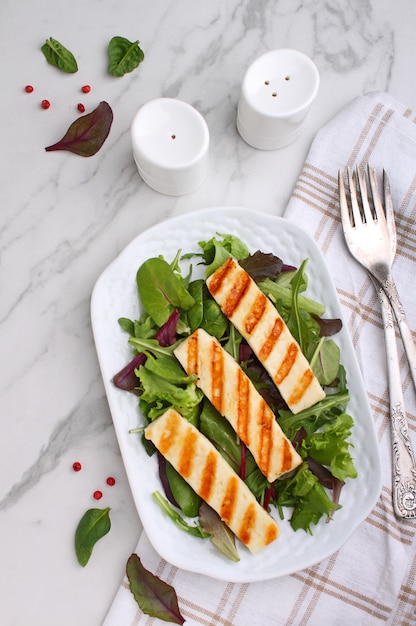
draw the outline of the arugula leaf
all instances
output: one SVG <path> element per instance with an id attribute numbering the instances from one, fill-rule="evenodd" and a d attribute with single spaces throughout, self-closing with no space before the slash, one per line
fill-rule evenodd
<path id="1" fill-rule="evenodd" d="M 161 495 L 159 491 L 155 491 L 152 495 L 154 499 L 159 506 L 179 528 L 190 534 L 199 538 L 205 538 L 209 537 L 209 534 L 205 533 L 202 528 L 198 525 L 192 525 L 188 524 L 186 520 L 182 517 L 178 511 L 174 509 L 166 499 Z"/>
<path id="2" fill-rule="evenodd" d="M 75 535 L 75 549 L 77 558 L 80 565 L 84 567 L 88 562 L 92 553 L 95 543 L 108 533 L 111 527 L 110 517 L 109 516 L 110 508 L 104 509 L 88 509 L 81 519 L 77 527 Z"/>
<path id="3" fill-rule="evenodd" d="M 153 574 L 143 566 L 140 559 L 136 554 L 132 554 L 127 561 L 126 572 L 132 594 L 143 613 L 162 620 L 178 624 L 182 624 L 186 621 L 182 616 L 179 609 L 177 596 L 174 588 Z"/>
<path id="4" fill-rule="evenodd" d="M 142 50 L 139 46 L 139 41 L 131 42 L 127 39 L 119 36 L 115 36 L 110 41 L 108 45 L 109 65 L 108 70 L 111 75 L 116 77 L 120 77 L 127 73 L 132 72 L 144 60 L 144 54 Z"/>
<path id="5" fill-rule="evenodd" d="M 76 60 L 72 53 L 58 41 L 51 37 L 42 45 L 41 50 L 49 63 L 66 73 L 74 73 L 78 71 L 78 68 Z"/>
<path id="6" fill-rule="evenodd" d="M 290 310 L 292 301 L 292 288 L 286 285 L 284 281 L 280 280 L 285 274 L 281 273 L 278 280 L 274 281 L 268 278 L 258 284 L 263 293 L 271 299 L 275 303 L 286 309 Z M 325 306 L 304 296 L 298 294 L 298 306 L 300 310 L 303 310 L 320 317 L 325 313 Z"/>

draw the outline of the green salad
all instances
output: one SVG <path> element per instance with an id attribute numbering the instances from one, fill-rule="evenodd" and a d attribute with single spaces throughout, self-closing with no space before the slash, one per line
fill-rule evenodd
<path id="1" fill-rule="evenodd" d="M 325 306 L 307 296 L 307 259 L 298 267 L 287 265 L 273 253 L 258 251 L 253 254 L 237 236 L 218 234 L 211 240 L 198 242 L 199 252 L 186 254 L 179 250 L 174 259 L 167 260 L 160 256 L 146 260 L 137 270 L 137 288 L 142 312 L 139 320 L 118 319 L 121 328 L 129 335 L 128 341 L 132 348 L 132 360 L 114 376 L 113 382 L 119 388 L 137 395 L 141 410 L 147 425 L 172 407 L 199 429 L 214 445 L 249 488 L 259 503 L 268 511 L 275 509 L 280 519 L 288 519 L 294 531 L 302 530 L 312 534 L 313 528 L 323 517 L 330 521 L 340 505 L 340 492 L 346 480 L 356 478 L 357 474 L 350 451 L 353 419 L 347 412 L 349 397 L 346 375 L 338 345 L 332 338 L 343 327 L 340 319 L 325 319 Z M 188 376 L 173 354 L 174 348 L 199 327 L 219 340 L 222 346 L 234 357 L 273 411 L 281 428 L 304 461 L 297 469 L 270 483 L 257 466 L 252 455 L 228 422 L 213 406 L 196 385 L 196 375 Z M 289 410 L 274 383 L 241 335 L 224 315 L 206 287 L 205 280 L 230 257 L 234 257 L 274 304 L 307 358 L 314 373 L 326 392 L 324 399 L 307 409 L 295 414 Z M 202 538 L 210 537 L 220 550 L 234 560 L 238 559 L 230 533 L 217 515 L 194 491 L 143 435 L 141 439 L 149 455 L 157 454 L 162 491 L 153 495 L 166 514 L 185 531 Z M 205 279 L 192 279 L 193 264 L 203 265 Z M 146 428 L 141 426 L 131 432 L 141 433 Z"/>

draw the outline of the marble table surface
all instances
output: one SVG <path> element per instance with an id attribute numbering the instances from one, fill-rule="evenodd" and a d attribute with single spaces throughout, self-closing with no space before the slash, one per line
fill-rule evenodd
<path id="1" fill-rule="evenodd" d="M 0 25 L 4 92 L 0 101 L 2 130 L 0 240 L 1 450 L 0 454 L 1 622 L 6 626 L 98 626 L 103 620 L 122 579 L 126 560 L 135 547 L 142 527 L 127 482 L 101 378 L 90 323 L 90 299 L 93 286 L 103 270 L 136 235 L 169 217 L 213 206 L 240 206 L 282 216 L 313 137 L 351 99 L 367 91 L 382 90 L 416 110 L 416 90 L 414 77 L 416 5 L 413 0 L 332 0 L 152 0 L 72 0 L 71 4 L 49 0 L 3 0 L 0 6 Z M 284 46 L 301 50 L 313 59 L 322 77 L 319 92 L 300 139 L 279 151 L 259 151 L 245 144 L 236 130 L 236 111 L 242 78 L 249 65 L 264 52 Z M 195 107 L 205 117 L 210 133 L 210 166 L 207 180 L 195 193 L 173 198 L 153 191 L 140 179 L 132 155 L 129 131 L 135 112 L 145 102 L 163 96 L 181 99 Z M 77 103 L 82 102 L 90 113 L 103 99 L 111 105 L 115 118 L 107 141 L 94 157 L 85 158 L 66 152 L 45 152 L 44 147 L 58 140 L 78 116 Z M 73 548 L 75 527 L 85 510 L 94 506 L 112 507 L 112 532 L 98 545 L 86 569 L 78 566 Z M 137 70 L 118 79 L 107 74 L 107 43 L 115 34 L 140 42 L 146 58 Z M 67 75 L 47 64 L 39 48 L 52 35 L 77 55 L 79 72 Z M 71 467 L 78 460 L 84 469 L 76 474 Z M 104 495 L 99 504 L 93 499 L 95 489 Z M 89 95 L 80 92 L 83 84 L 92 85 Z M 105 484 L 109 475 L 117 479 L 114 487 Z M 49 99 L 50 109 L 42 109 L 41 100 Z M 24 88 L 29 83 L 35 88 L 29 95 Z"/>

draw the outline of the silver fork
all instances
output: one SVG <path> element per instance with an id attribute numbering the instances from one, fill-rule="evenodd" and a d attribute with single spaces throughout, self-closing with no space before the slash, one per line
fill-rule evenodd
<path id="1" fill-rule="evenodd" d="M 388 297 L 396 317 L 408 361 L 413 382 L 416 390 L 416 348 L 408 322 L 391 273 L 392 262 L 390 237 L 382 203 L 377 190 L 375 172 L 369 167 L 369 175 L 373 197 L 374 211 L 374 217 L 368 200 L 366 180 L 361 171 L 357 168 L 355 178 L 348 167 L 347 171 L 350 194 L 351 205 L 349 209 L 342 172 L 339 172 L 339 186 L 342 222 L 345 238 L 351 253 L 356 259 L 378 282 Z M 359 196 L 361 200 L 362 211 L 359 202 Z M 390 199 L 388 188 L 387 193 Z"/>
<path id="2" fill-rule="evenodd" d="M 408 433 L 404 404 L 392 310 L 389 298 L 383 288 L 371 273 L 369 274 L 378 293 L 381 306 L 385 334 L 390 403 L 390 417 L 392 444 L 393 476 L 393 503 L 395 512 L 398 517 L 409 519 L 416 518 L 416 466 L 415 459 Z M 396 233 L 394 219 L 394 214 L 387 175 L 383 171 L 384 198 L 388 231 L 390 233 L 388 253 L 389 257 L 389 271 L 394 260 L 396 249 Z M 342 223 L 348 247 L 354 236 L 352 229 L 356 227 L 351 224 L 351 214 L 348 206 L 342 174 L 340 171 L 339 176 L 339 187 Z M 369 176 L 372 195 L 376 213 L 384 218 L 384 211 L 378 191 L 375 171 L 369 167 Z M 348 172 L 349 183 L 356 211 L 356 220 L 358 220 L 357 210 L 358 202 L 351 172 Z M 360 188 L 363 205 L 368 206 L 365 180 L 361 174 Z M 370 225 L 373 220 L 372 216 L 367 215 Z M 371 212 L 369 205 L 366 211 Z M 363 223 L 360 216 L 359 221 Z"/>

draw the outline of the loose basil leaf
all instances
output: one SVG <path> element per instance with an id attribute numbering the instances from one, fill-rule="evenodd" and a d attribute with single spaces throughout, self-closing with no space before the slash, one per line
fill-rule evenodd
<path id="1" fill-rule="evenodd" d="M 75 537 L 75 548 L 77 559 L 81 566 L 85 567 L 89 560 L 96 542 L 108 533 L 111 527 L 111 523 L 109 515 L 110 507 L 105 509 L 88 509 L 81 519 L 76 530 Z"/>
<path id="2" fill-rule="evenodd" d="M 78 68 L 76 60 L 72 53 L 54 38 L 50 37 L 41 48 L 42 51 L 48 63 L 67 73 L 74 73 L 78 71 Z"/>
<path id="3" fill-rule="evenodd" d="M 179 609 L 177 596 L 173 587 L 160 579 L 145 568 L 137 554 L 132 554 L 127 561 L 126 572 L 132 594 L 143 613 L 162 620 L 178 624 L 182 624 L 186 621 L 182 616 Z"/>
<path id="4" fill-rule="evenodd" d="M 137 68 L 144 58 L 144 53 L 138 45 L 140 41 L 131 42 L 127 39 L 119 36 L 115 36 L 110 41 L 108 45 L 109 63 L 108 70 L 111 75 L 116 77 L 120 77 L 132 71 Z"/>
<path id="5" fill-rule="evenodd" d="M 97 108 L 92 112 L 75 120 L 71 125 L 62 139 L 58 142 L 45 148 L 46 151 L 53 151 L 64 150 L 69 151 L 81 156 L 86 157 L 92 156 L 97 153 L 102 146 L 109 133 L 113 119 L 113 113 L 111 107 L 105 102 L 101 102 Z"/>

